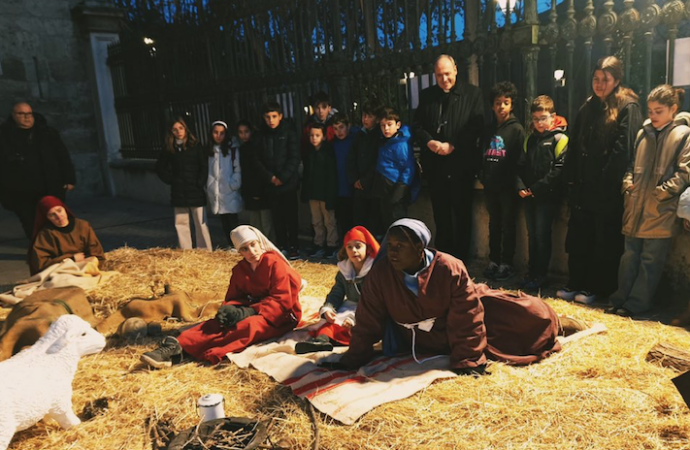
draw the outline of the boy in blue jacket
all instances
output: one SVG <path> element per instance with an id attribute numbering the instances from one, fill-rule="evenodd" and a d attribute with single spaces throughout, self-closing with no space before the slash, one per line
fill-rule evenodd
<path id="1" fill-rule="evenodd" d="M 375 194 L 381 199 L 382 221 L 385 229 L 394 221 L 407 215 L 407 207 L 417 196 L 419 189 L 419 181 L 417 175 L 417 164 L 414 157 L 410 130 L 406 125 L 402 125 L 399 114 L 392 108 L 384 108 L 379 117 L 379 124 L 384 141 L 379 150 L 376 169 Z"/>

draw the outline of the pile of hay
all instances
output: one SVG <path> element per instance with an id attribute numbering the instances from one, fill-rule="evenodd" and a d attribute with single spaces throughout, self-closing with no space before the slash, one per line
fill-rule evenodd
<path id="1" fill-rule="evenodd" d="M 517 368 L 495 363 L 490 366 L 491 375 L 479 378 L 463 377 L 442 381 L 407 399 L 378 407 L 350 427 L 343 426 L 317 413 L 322 449 L 594 449 L 686 449 L 690 447 L 690 412 L 670 381 L 678 372 L 645 362 L 645 354 L 659 341 L 690 350 L 690 335 L 684 330 L 650 322 L 637 322 L 549 298 L 548 303 L 558 312 L 570 314 L 588 321 L 605 323 L 610 332 L 579 341 L 537 365 Z M 83 358 L 74 381 L 74 403 L 77 413 L 95 399 L 108 398 L 108 411 L 70 431 L 63 431 L 51 420 L 16 435 L 10 449 L 87 449 L 128 450 L 151 449 L 151 424 L 161 423 L 178 432 L 197 424 L 196 400 L 206 393 L 223 393 L 227 415 L 271 420 L 270 437 L 287 449 L 311 449 L 312 429 L 303 402 L 292 395 L 291 391 L 255 370 L 241 370 L 227 363 L 213 368 L 192 363 L 154 372 L 142 367 L 138 355 L 156 345 L 151 338 L 127 345 L 113 340 L 102 354 Z M 125 248 L 108 253 L 108 269 L 121 271 L 121 275 L 91 294 L 97 314 L 104 316 L 132 297 L 149 297 L 166 283 L 191 293 L 214 292 L 222 297 L 237 255 L 226 252 L 177 251 L 165 249 L 136 250 Z M 336 272 L 336 266 L 299 262 L 294 266 L 310 282 L 306 294 L 322 297 L 328 292 Z"/>

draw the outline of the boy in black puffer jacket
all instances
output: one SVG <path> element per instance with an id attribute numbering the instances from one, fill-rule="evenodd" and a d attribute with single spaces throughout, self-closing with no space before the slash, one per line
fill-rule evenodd
<path id="1" fill-rule="evenodd" d="M 347 159 L 347 175 L 349 183 L 354 186 L 353 203 L 353 220 L 355 224 L 362 225 L 376 235 L 382 236 L 385 231 L 381 224 L 381 213 L 380 200 L 371 193 L 375 176 L 378 157 L 378 150 L 382 143 L 383 138 L 378 123 L 378 115 L 383 106 L 379 103 L 371 100 L 363 104 L 361 121 L 362 126 L 357 132 Z"/>
<path id="2" fill-rule="evenodd" d="M 298 191 L 300 182 L 298 169 L 301 161 L 298 136 L 283 120 L 282 107 L 276 102 L 269 102 L 264 107 L 263 115 L 265 123 L 256 143 L 259 148 L 259 156 L 256 161 L 256 166 L 261 178 L 266 184 L 271 210 L 272 220 L 279 248 L 292 260 L 299 258 L 298 235 Z"/>
<path id="3" fill-rule="evenodd" d="M 517 163 L 525 136 L 525 130 L 512 113 L 517 94 L 517 90 L 511 82 L 499 82 L 491 90 L 492 109 L 495 119 L 489 127 L 484 140 L 483 168 L 481 179 L 484 186 L 486 204 L 490 219 L 489 228 L 490 262 L 484 273 L 487 278 L 502 281 L 509 280 L 515 273 L 512 267 L 516 244 L 516 225 L 517 209 L 519 197 L 515 194 L 515 183 Z"/>
<path id="4" fill-rule="evenodd" d="M 568 137 L 565 133 L 567 125 L 566 119 L 555 114 L 553 99 L 545 95 L 536 98 L 531 105 L 532 125 L 533 130 L 525 142 L 524 149 L 518 162 L 518 191 L 524 202 L 525 207 L 524 211 L 529 235 L 529 272 L 523 281 L 523 288 L 530 290 L 537 290 L 545 285 L 551 254 L 551 235 L 552 225 L 558 213 L 563 193 L 562 186 L 561 173 L 568 145 Z"/>

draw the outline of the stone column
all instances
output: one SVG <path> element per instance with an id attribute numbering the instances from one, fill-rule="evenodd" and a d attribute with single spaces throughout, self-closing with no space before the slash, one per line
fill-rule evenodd
<path id="1" fill-rule="evenodd" d="M 120 150 L 121 145 L 119 127 L 115 106 L 115 99 L 111 73 L 107 64 L 108 46 L 119 41 L 119 31 L 120 21 L 124 19 L 124 12 L 106 0 L 85 0 L 72 9 L 72 18 L 80 27 L 87 45 L 88 65 L 89 77 L 96 115 L 96 124 L 99 137 L 99 156 L 106 192 L 111 195 L 116 195 L 115 188 L 109 169 L 109 162 L 121 159 Z"/>

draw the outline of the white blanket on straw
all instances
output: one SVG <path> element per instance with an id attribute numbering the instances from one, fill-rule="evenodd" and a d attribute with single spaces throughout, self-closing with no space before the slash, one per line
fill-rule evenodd
<path id="1" fill-rule="evenodd" d="M 17 304 L 24 299 L 38 290 L 63 287 L 74 286 L 79 287 L 85 290 L 93 289 L 103 281 L 118 272 L 104 272 L 99 270 L 98 265 L 98 260 L 83 261 L 78 263 L 70 259 L 66 259 L 58 263 L 54 264 L 25 280 L 19 281 L 19 284 L 11 290 L 4 293 L 0 294 L 0 302 L 11 305 Z"/>
<path id="2" fill-rule="evenodd" d="M 298 330 L 285 335 L 279 341 L 251 346 L 240 353 L 226 355 L 232 362 L 243 368 L 251 366 L 267 374 L 279 382 L 290 387 L 297 396 L 309 400 L 315 408 L 344 424 L 350 425 L 367 412 L 382 404 L 406 398 L 425 388 L 437 379 L 456 377 L 449 369 L 449 360 L 447 356 L 430 360 L 420 365 L 410 356 L 393 358 L 381 356 L 356 371 L 336 371 L 318 367 L 316 363 L 329 359 L 330 352 L 313 353 L 304 355 L 294 355 L 294 343 L 308 339 L 308 331 Z M 336 352 L 344 352 L 348 347 L 336 347 Z"/>

